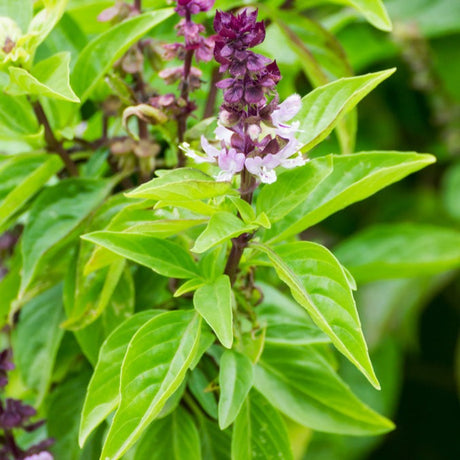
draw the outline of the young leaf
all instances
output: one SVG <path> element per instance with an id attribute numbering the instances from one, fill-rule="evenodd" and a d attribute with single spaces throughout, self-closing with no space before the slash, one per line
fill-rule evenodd
<path id="1" fill-rule="evenodd" d="M 40 190 L 43 185 L 56 173 L 61 169 L 63 165 L 61 159 L 56 155 L 36 156 L 20 155 L 12 157 L 7 166 L 1 168 L 0 175 L 0 181 L 4 187 L 7 181 L 3 179 L 3 175 L 11 178 L 15 177 L 20 178 L 20 182 L 9 190 L 8 193 L 0 204 L 0 229 L 9 223 L 9 219 L 22 209 L 25 203 Z M 25 177 L 14 172 L 16 166 L 26 171 Z M 28 172 L 28 166 L 33 166 L 32 170 Z M 39 163 L 33 160 L 34 156 L 37 160 L 40 158 Z"/>
<path id="2" fill-rule="evenodd" d="M 184 283 L 175 291 L 173 296 L 175 297 L 179 297 L 187 293 L 194 291 L 205 284 L 205 281 L 201 278 L 193 278 L 189 280 L 188 280 Z"/>
<path id="3" fill-rule="evenodd" d="M 227 348 L 231 348 L 233 341 L 233 326 L 232 297 L 232 293 L 230 281 L 227 275 L 221 275 L 213 281 L 202 286 L 196 290 L 193 299 L 194 307 L 211 327 L 222 344 Z"/>
<path id="4" fill-rule="evenodd" d="M 198 430 L 192 417 L 187 410 L 179 406 L 173 413 L 164 418 L 154 421 L 148 429 L 136 448 L 134 453 L 133 460 L 195 460 L 201 460 L 201 451 L 200 440 Z"/>
<path id="5" fill-rule="evenodd" d="M 232 190 L 230 182 L 218 182 L 210 176 L 199 170 L 192 168 L 181 168 L 168 171 L 126 194 L 130 197 L 145 198 L 155 200 L 180 201 L 185 201 L 206 199 L 224 195 Z"/>
<path id="6" fill-rule="evenodd" d="M 227 212 L 216 212 L 210 219 L 206 228 L 198 237 L 195 242 L 195 244 L 191 250 L 196 253 L 202 253 L 211 248 L 217 245 L 227 241 L 244 233 L 250 232 L 256 229 L 257 227 L 253 225 L 247 225 L 240 219 L 231 213 Z"/>
<path id="7" fill-rule="evenodd" d="M 154 418 L 159 414 L 166 401 L 182 383 L 188 368 L 197 350 L 200 333 L 200 317 L 193 312 L 189 311 L 170 311 L 155 317 L 147 323 L 135 334 L 130 343 L 123 362 L 121 375 L 120 394 L 120 404 L 114 418 L 103 448 L 101 458 L 119 459 L 136 441 Z"/>
<path id="8" fill-rule="evenodd" d="M 460 232 L 451 229 L 421 224 L 387 224 L 367 229 L 340 244 L 336 251 L 336 255 L 343 264 L 347 266 L 357 281 L 362 283 L 382 279 L 412 277 L 436 273 L 460 267 Z"/>
<path id="9" fill-rule="evenodd" d="M 316 343 L 327 343 L 331 341 L 312 321 L 304 309 L 298 304 L 271 286 L 266 284 L 260 284 L 264 297 L 262 302 L 257 308 L 257 316 L 260 323 L 266 330 L 265 343 L 271 343 L 283 345 L 310 345 Z"/>
<path id="10" fill-rule="evenodd" d="M 307 198 L 281 221 L 273 226 L 267 233 L 267 239 L 273 242 L 282 240 L 300 232 L 353 203 L 367 198 L 381 189 L 434 162 L 435 158 L 429 155 L 388 151 L 389 152 L 364 152 L 351 155 L 332 155 L 333 163 L 333 171 L 309 194 Z M 313 163 L 320 160 L 312 160 Z"/>
<path id="11" fill-rule="evenodd" d="M 231 456 L 232 460 L 250 460 L 276 458 L 287 460 L 292 460 L 293 458 L 288 438 L 287 430 L 284 422 L 282 418 L 279 414 L 261 394 L 253 389 L 246 400 L 234 424 L 233 431 L 231 449 Z"/>
<path id="12" fill-rule="evenodd" d="M 255 386 L 272 404 L 289 417 L 301 424 L 316 430 L 342 434 L 361 435 L 374 435 L 387 432 L 394 428 L 393 424 L 388 420 L 375 412 L 354 396 L 350 389 L 338 376 L 326 358 L 313 346 L 289 347 L 288 353 L 285 346 L 273 345 L 266 345 L 262 358 L 255 368 Z"/>
<path id="13" fill-rule="evenodd" d="M 226 350 L 222 356 L 220 363 L 219 380 L 220 394 L 218 408 L 218 418 L 220 430 L 223 430 L 232 424 L 239 412 L 253 384 L 253 365 L 250 359 L 242 354 L 232 350 Z"/>
<path id="14" fill-rule="evenodd" d="M 30 72 L 24 69 L 17 67 L 9 67 L 10 79 L 10 83 L 6 90 L 9 94 L 18 95 L 24 94 L 31 95 L 38 95 L 60 100 L 68 101 L 78 103 L 80 101 L 71 88 L 69 78 L 70 53 L 66 52 L 62 52 L 40 62 L 32 68 Z"/>
<path id="15" fill-rule="evenodd" d="M 161 310 L 150 310 L 138 313 L 127 320 L 109 335 L 100 349 L 99 358 L 90 381 L 88 387 L 81 417 L 79 436 L 79 443 L 81 448 L 90 434 L 101 422 L 105 420 L 112 411 L 118 406 L 119 400 L 120 375 L 122 362 L 129 344 L 134 334 L 145 324 L 158 314 L 163 313 Z"/>
<path id="16" fill-rule="evenodd" d="M 266 185 L 265 184 L 257 198 L 257 213 L 265 212 L 272 224 L 278 221 L 306 200 L 309 195 L 333 170 L 333 159 L 330 155 L 310 162 L 303 166 L 289 170 L 279 175 L 276 183 Z"/>
<path id="17" fill-rule="evenodd" d="M 27 34 L 29 38 L 28 43 L 31 52 L 35 51 L 39 44 L 42 43 L 59 21 L 64 13 L 68 0 L 43 0 L 43 4 L 44 8 L 37 14 L 33 17 L 28 29 Z"/>
<path id="18" fill-rule="evenodd" d="M 36 393 L 35 404 L 39 407 L 48 390 L 57 353 L 64 331 L 58 327 L 63 318 L 64 314 L 62 302 L 62 287 L 58 285 L 36 297 L 25 305 L 21 311 L 21 320 L 14 331 L 13 341 L 14 347 L 14 357 L 26 386 Z"/>
<path id="19" fill-rule="evenodd" d="M 396 69 L 391 69 L 383 71 L 354 77 L 343 78 L 320 87 L 307 94 L 302 100 L 302 105 L 300 110 L 293 121 L 300 121 L 299 133 L 297 137 L 302 146 L 301 149 L 304 152 L 310 150 L 324 139 L 332 132 L 338 121 L 379 84 L 393 73 Z"/>
<path id="20" fill-rule="evenodd" d="M 30 210 L 29 217 L 29 222 L 26 226 L 22 238 L 23 272 L 21 287 L 21 294 L 25 291 L 32 280 L 41 259 L 45 256 L 46 252 L 74 230 L 88 215 L 94 209 L 100 204 L 110 190 L 110 183 L 105 181 L 78 178 L 63 180 L 55 185 L 44 190 L 36 200 Z"/>
<path id="21" fill-rule="evenodd" d="M 100 35 L 88 44 L 81 53 L 75 65 L 72 77 L 72 84 L 76 93 L 83 102 L 87 99 L 99 81 L 110 68 L 112 64 L 120 58 L 128 49 L 133 44 L 137 41 L 151 29 L 166 19 L 173 14 L 173 8 L 169 8 L 160 10 L 151 11 L 124 21 L 116 26 L 112 26 L 109 30 Z"/>
<path id="22" fill-rule="evenodd" d="M 281 280 L 285 282 L 290 289 L 295 300 L 305 308 L 317 326 L 329 336 L 336 348 L 348 358 L 366 377 L 378 389 L 379 385 L 371 364 L 352 293 L 345 273 L 341 265 L 325 247 L 312 242 L 297 242 L 279 246 L 274 250 L 261 244 L 253 243 L 254 247 L 267 255 Z"/>
<path id="23" fill-rule="evenodd" d="M 82 236 L 83 239 L 92 242 L 128 259 L 143 265 L 164 276 L 182 279 L 183 278 L 194 278 L 199 274 L 196 266 L 190 254 L 177 244 L 170 241 L 157 238 L 145 234 L 114 232 L 95 232 Z"/>

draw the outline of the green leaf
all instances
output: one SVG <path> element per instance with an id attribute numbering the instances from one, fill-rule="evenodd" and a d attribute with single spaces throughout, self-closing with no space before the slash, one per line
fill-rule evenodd
<path id="1" fill-rule="evenodd" d="M 190 391 L 201 407 L 210 417 L 217 419 L 218 409 L 217 401 L 214 392 L 210 387 L 211 381 L 203 371 L 198 367 L 191 372 L 188 382 L 188 386 Z"/>
<path id="2" fill-rule="evenodd" d="M 7 134 L 24 137 L 35 135 L 39 132 L 39 126 L 28 100 L 24 97 L 16 97 L 8 95 L 2 91 L 0 91 L 0 133 L 2 137 Z"/>
<path id="3" fill-rule="evenodd" d="M 35 195 L 50 178 L 61 169 L 63 165 L 61 159 L 56 155 L 19 155 L 11 158 L 7 165 L 1 165 L 0 175 L 1 191 L 3 191 L 6 184 L 12 180 L 20 179 L 10 190 L 8 186 L 7 194 L 0 204 L 0 229 L 8 225 L 11 217 L 18 213 L 31 197 Z M 18 168 L 23 171 L 17 171 Z M 30 166 L 33 169 L 29 170 Z"/>
<path id="4" fill-rule="evenodd" d="M 253 225 L 247 225 L 240 219 L 231 213 L 227 212 L 218 212 L 211 216 L 211 217 L 206 228 L 198 237 L 195 242 L 195 244 L 191 250 L 196 253 L 202 253 L 211 248 L 227 241 L 244 233 L 250 232 L 256 229 L 257 227 Z"/>
<path id="5" fill-rule="evenodd" d="M 337 256 L 342 263 L 346 265 L 358 282 L 363 283 L 383 279 L 412 277 L 436 273 L 460 267 L 460 232 L 446 228 L 420 224 L 411 224 L 391 224 L 375 226 L 361 232 L 340 244 L 335 251 Z"/>
<path id="6" fill-rule="evenodd" d="M 379 384 L 372 368 L 352 293 L 345 273 L 341 265 L 325 247 L 312 242 L 296 242 L 279 246 L 274 250 L 266 246 L 252 242 L 252 246 L 266 254 L 272 263 L 280 279 L 288 285 L 295 300 L 305 308 L 317 326 L 329 336 L 336 348 L 348 358 L 366 377 L 378 389 Z"/>
<path id="7" fill-rule="evenodd" d="M 260 325 L 266 328 L 265 343 L 270 343 L 284 345 L 310 345 L 316 343 L 327 343 L 331 340 L 317 327 L 316 327 L 304 309 L 298 304 L 271 286 L 266 284 L 261 284 L 260 287 L 263 293 L 263 301 L 257 308 L 257 315 Z"/>
<path id="8" fill-rule="evenodd" d="M 287 430 L 284 422 L 282 418 L 279 414 L 261 394 L 253 389 L 245 402 L 234 424 L 231 449 L 232 460 L 241 460 L 272 459 L 277 458 L 285 460 L 292 460 L 293 458 L 288 438 Z"/>
<path id="9" fill-rule="evenodd" d="M 330 175 L 333 169 L 333 159 L 330 155 L 310 162 L 303 166 L 289 170 L 279 175 L 276 183 L 272 184 L 264 185 L 260 193 L 257 198 L 257 212 L 265 212 L 272 224 L 280 220 L 290 212 L 305 201 L 314 189 L 326 178 Z"/>
<path id="10" fill-rule="evenodd" d="M 126 194 L 130 197 L 145 198 L 155 200 L 180 201 L 185 201 L 206 199 L 224 195 L 232 190 L 230 182 L 218 182 L 210 176 L 197 169 L 191 168 L 181 168 L 168 171 Z"/>
<path id="11" fill-rule="evenodd" d="M 331 3 L 338 3 L 353 7 L 358 11 L 375 27 L 381 30 L 388 32 L 392 30 L 392 24 L 382 0 L 332 0 Z"/>
<path id="12" fill-rule="evenodd" d="M 201 278 L 195 278 L 188 280 L 184 283 L 175 291 L 173 296 L 175 297 L 179 297 L 187 293 L 194 291 L 205 284 L 205 281 Z"/>
<path id="13" fill-rule="evenodd" d="M 228 350 L 221 356 L 219 375 L 219 379 L 220 395 L 218 407 L 218 418 L 220 430 L 223 430 L 232 424 L 239 412 L 253 384 L 253 365 L 251 361 L 247 356 L 232 350 Z"/>
<path id="14" fill-rule="evenodd" d="M 33 53 L 39 45 L 39 44 L 43 42 L 61 18 L 64 13 L 68 0 L 43 0 L 43 4 L 44 8 L 35 15 L 32 20 L 27 31 L 28 38 L 28 46 L 31 52 Z"/>
<path id="15" fill-rule="evenodd" d="M 123 195 L 115 197 L 120 200 L 120 204 L 113 207 L 114 216 L 110 210 L 109 223 L 105 222 L 93 228 L 98 229 L 105 227 L 105 231 L 114 231 L 121 232 L 142 223 L 146 224 L 152 222 L 154 215 L 151 209 L 145 209 L 148 205 L 142 201 L 134 203 L 129 199 Z M 85 266 L 84 273 L 86 275 L 110 264 L 119 256 L 100 246 L 97 246 L 90 257 Z M 162 238 L 166 235 L 160 232 Z"/>
<path id="16" fill-rule="evenodd" d="M 150 234 L 150 235 L 163 238 L 174 236 L 183 231 L 198 225 L 206 223 L 206 219 L 161 219 L 147 222 L 138 223 L 129 227 L 124 231 L 128 232 Z"/>
<path id="17" fill-rule="evenodd" d="M 101 321 L 97 321 L 82 330 L 73 332 L 82 352 L 94 368 L 97 362 L 100 349 L 106 337 L 106 335 Z M 63 299 L 65 312 L 67 316 L 71 315 L 74 308 L 76 295 L 79 283 L 80 269 L 81 262 L 80 261 L 82 245 L 79 248 L 74 250 L 70 261 L 67 261 L 67 271 L 64 277 Z"/>
<path id="18" fill-rule="evenodd" d="M 16 95 L 24 94 L 45 96 L 55 99 L 78 103 L 80 101 L 71 88 L 69 78 L 70 53 L 66 52 L 62 52 L 40 62 L 31 69 L 30 74 L 27 70 L 17 67 L 9 67 L 10 79 L 10 83 L 6 90 L 9 94 Z"/>
<path id="19" fill-rule="evenodd" d="M 32 205 L 29 215 L 29 222 L 26 226 L 22 238 L 23 272 L 21 287 L 22 294 L 29 285 L 35 274 L 40 261 L 52 247 L 69 234 L 100 204 L 110 190 L 110 183 L 98 180 L 76 178 L 63 180 L 57 184 L 44 190 Z"/>
<path id="20" fill-rule="evenodd" d="M 197 351 L 189 367 L 193 371 L 199 363 L 204 354 L 210 347 L 215 341 L 215 336 L 209 327 L 206 323 L 202 323 L 201 331 L 200 334 L 200 338 L 198 346 Z"/>
<path id="21" fill-rule="evenodd" d="M 332 155 L 333 165 L 333 172 L 315 188 L 302 203 L 289 213 L 286 217 L 267 232 L 267 238 L 273 242 L 282 240 L 301 232 L 351 204 L 369 197 L 381 189 L 430 164 L 436 160 L 433 156 L 413 153 L 387 151 L 389 152 L 364 152 L 351 155 Z M 320 160 L 312 160 L 312 163 Z"/>
<path id="22" fill-rule="evenodd" d="M 196 426 L 192 417 L 187 410 L 179 406 L 173 413 L 166 417 L 159 420 L 155 420 L 148 429 L 136 448 L 133 460 L 201 460 L 201 450 L 199 434 Z"/>
<path id="23" fill-rule="evenodd" d="M 256 218 L 256 214 L 252 206 L 247 202 L 239 197 L 235 196 L 229 196 L 228 198 L 235 207 L 242 219 L 246 223 L 252 223 Z"/>
<path id="24" fill-rule="evenodd" d="M 72 77 L 72 84 L 77 94 L 83 102 L 87 99 L 99 81 L 108 71 L 114 62 L 118 60 L 128 49 L 132 45 L 145 35 L 148 31 L 169 17 L 174 13 L 172 8 L 165 9 L 148 12 L 132 18 L 112 27 L 107 31 L 97 37 L 87 45 L 81 53 L 75 65 Z"/>
<path id="25" fill-rule="evenodd" d="M 216 423 L 212 422 L 207 418 L 204 417 L 200 423 L 199 433 L 200 433 L 202 449 L 202 458 L 206 460 L 230 460 L 231 450 L 231 434 L 230 430 L 221 431 Z"/>
<path id="26" fill-rule="evenodd" d="M 120 373 L 123 360 L 129 343 L 136 332 L 145 324 L 163 311 L 150 310 L 138 313 L 127 320 L 109 335 L 100 349 L 99 358 L 88 386 L 87 390 L 81 418 L 79 434 L 79 444 L 82 447 L 90 434 L 96 427 L 106 419 L 111 412 L 117 408 L 119 401 Z"/>
<path id="27" fill-rule="evenodd" d="M 62 302 L 62 287 L 58 285 L 36 297 L 25 305 L 21 311 L 21 319 L 14 331 L 13 341 L 14 351 L 14 358 L 25 384 L 35 392 L 35 405 L 39 407 L 49 388 L 56 356 L 64 331 L 58 327 L 63 318 L 64 314 Z"/>
<path id="28" fill-rule="evenodd" d="M 120 405 L 115 415 L 100 457 L 117 460 L 132 446 L 149 424 L 159 413 L 167 400 L 181 384 L 189 366 L 197 350 L 200 333 L 200 320 L 199 316 L 190 311 L 170 311 L 155 317 L 137 331 L 130 343 L 122 365 L 120 392 Z"/>
<path id="29" fill-rule="evenodd" d="M 231 348 L 233 341 L 233 332 L 232 291 L 230 281 L 227 275 L 221 275 L 213 281 L 198 288 L 195 293 L 193 299 L 194 307 L 211 327 L 222 344 L 227 348 Z"/>
<path id="30" fill-rule="evenodd" d="M 277 8 L 270 11 L 270 17 L 284 36 L 288 45 L 298 57 L 298 61 L 306 76 L 315 88 L 328 83 L 339 78 L 352 76 L 353 72 L 344 51 L 336 37 L 332 33 L 319 23 L 301 14 L 296 15 L 291 12 L 284 13 Z M 343 119 L 338 121 L 336 131 L 341 147 L 342 153 L 353 153 L 356 135 L 357 115 L 355 108 Z"/>
<path id="31" fill-rule="evenodd" d="M 90 374 L 88 367 L 80 369 L 64 382 L 57 385 L 47 401 L 47 434 L 57 441 L 50 448 L 50 452 L 57 458 L 64 460 L 83 460 L 80 456 L 80 450 L 77 442 L 79 418 L 77 414 L 80 413 L 85 395 L 85 390 Z"/>
<path id="32" fill-rule="evenodd" d="M 306 95 L 302 100 L 302 106 L 293 121 L 300 121 L 299 133 L 297 137 L 302 146 L 301 150 L 305 152 L 311 149 L 327 137 L 332 131 L 341 117 L 351 110 L 362 99 L 384 80 L 394 73 L 395 69 L 391 69 L 383 71 L 355 77 L 343 78 L 318 88 Z"/>
<path id="33" fill-rule="evenodd" d="M 92 323 L 102 315 L 109 304 L 122 277 L 126 263 L 126 259 L 119 258 L 113 262 L 107 270 L 103 270 L 99 273 L 86 278 L 76 292 L 74 307 L 67 320 L 62 323 L 60 327 L 70 330 L 77 330 L 82 329 Z"/>
<path id="34" fill-rule="evenodd" d="M 92 242 L 128 259 L 145 266 L 164 276 L 182 279 L 183 278 L 195 278 L 199 273 L 195 263 L 189 253 L 184 250 L 181 246 L 168 240 L 159 239 L 145 234 L 113 232 L 102 232 L 95 232 L 82 236 L 83 239 Z"/>
<path id="35" fill-rule="evenodd" d="M 349 388 L 338 376 L 326 358 L 318 350 L 317 346 L 290 347 L 288 353 L 285 346 L 267 344 L 262 357 L 255 369 L 255 387 L 276 407 L 290 418 L 303 425 L 316 430 L 342 434 L 361 435 L 375 435 L 390 431 L 394 426 L 390 421 L 376 413 L 354 396 Z"/>

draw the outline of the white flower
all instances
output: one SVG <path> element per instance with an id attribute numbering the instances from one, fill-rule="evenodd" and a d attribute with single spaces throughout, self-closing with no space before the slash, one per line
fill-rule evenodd
<path id="1" fill-rule="evenodd" d="M 34 454 L 26 457 L 25 458 L 24 460 L 53 460 L 53 456 L 48 452 L 44 451 L 38 454 Z"/>
<path id="2" fill-rule="evenodd" d="M 277 177 L 274 168 L 280 165 L 279 161 L 276 157 L 276 155 L 269 154 L 264 157 L 257 157 L 247 158 L 245 162 L 245 166 L 250 173 L 256 176 L 260 179 L 262 183 L 266 183 L 269 184 L 275 182 Z"/>
<path id="3" fill-rule="evenodd" d="M 284 122 L 291 120 L 298 112 L 301 107 L 301 97 L 297 94 L 293 94 L 281 103 L 278 107 L 271 115 L 272 122 L 275 127 L 284 128 L 284 127 L 293 129 L 294 124 L 290 128 L 288 125 L 284 125 Z M 298 123 L 297 128 L 298 130 Z"/>
<path id="4" fill-rule="evenodd" d="M 270 136 L 272 140 L 281 137 L 284 145 L 278 152 L 266 154 L 262 156 L 252 156 L 248 157 L 231 146 L 231 139 L 235 132 L 220 124 L 214 131 L 217 139 L 221 142 L 222 148 L 213 147 L 203 135 L 201 139 L 201 144 L 204 154 L 199 154 L 184 142 L 181 147 L 187 156 L 194 159 L 198 163 L 208 162 L 217 164 L 221 170 L 215 179 L 219 181 L 229 181 L 236 174 L 242 171 L 244 167 L 262 182 L 269 184 L 275 182 L 277 177 L 275 170 L 279 165 L 285 168 L 292 168 L 304 165 L 306 161 L 300 151 L 301 144 L 295 137 L 299 130 L 300 122 L 296 121 L 291 124 L 286 123 L 296 115 L 301 107 L 301 99 L 299 95 L 295 94 L 290 96 L 277 107 L 271 114 L 272 121 L 271 126 L 256 123 L 249 125 L 246 135 L 257 145 L 265 136 Z"/>
<path id="5" fill-rule="evenodd" d="M 245 161 L 245 157 L 244 153 L 239 153 L 234 149 L 232 148 L 227 151 L 224 148 L 220 153 L 218 159 L 218 164 L 221 169 L 221 171 L 217 177 L 217 181 L 229 181 L 237 173 L 242 171 L 244 167 Z"/>

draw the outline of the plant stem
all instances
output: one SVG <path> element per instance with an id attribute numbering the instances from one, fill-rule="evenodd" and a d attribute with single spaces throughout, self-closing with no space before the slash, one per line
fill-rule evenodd
<path id="1" fill-rule="evenodd" d="M 76 165 L 73 161 L 68 153 L 63 147 L 61 143 L 55 137 L 50 124 L 42 106 L 39 101 L 33 101 L 32 105 L 35 115 L 40 125 L 44 126 L 44 133 L 48 151 L 57 153 L 65 164 L 67 170 L 71 176 L 78 176 L 78 169 Z"/>
<path id="2" fill-rule="evenodd" d="M 218 67 L 215 67 L 212 72 L 210 85 L 208 97 L 206 103 L 205 109 L 203 113 L 203 118 L 208 118 L 212 116 L 215 112 L 215 105 L 217 94 L 217 89 L 216 84 L 220 79 L 221 74 Z"/>
<path id="3" fill-rule="evenodd" d="M 245 248 L 246 248 L 253 235 L 252 233 L 245 233 L 240 235 L 236 238 L 232 239 L 232 247 L 227 262 L 224 273 L 229 276 L 231 284 L 233 285 L 236 279 L 238 272 L 239 264 Z M 241 175 L 241 185 L 240 194 L 241 198 L 251 205 L 252 200 L 255 180 L 253 176 L 244 168 Z"/>
<path id="4" fill-rule="evenodd" d="M 194 50 L 187 50 L 184 61 L 183 74 L 181 85 L 181 92 L 180 96 L 185 102 L 188 106 L 189 98 L 189 79 L 193 56 L 194 54 Z M 188 108 L 186 106 L 186 112 L 182 114 L 177 117 L 178 131 L 178 139 L 179 143 L 183 143 L 186 129 L 186 124 L 189 113 L 187 112 Z M 182 167 L 185 166 L 185 154 L 179 149 L 178 156 L 178 167 Z M 186 21 L 190 21 L 190 15 L 186 16 Z"/>
<path id="5" fill-rule="evenodd" d="M 134 0 L 134 6 L 139 13 L 143 12 L 142 11 L 142 0 Z"/>
<path id="6" fill-rule="evenodd" d="M 17 459 L 21 459 L 23 453 L 21 449 L 17 446 L 12 430 L 6 429 L 4 429 L 5 442 L 9 449 L 15 460 Z"/>

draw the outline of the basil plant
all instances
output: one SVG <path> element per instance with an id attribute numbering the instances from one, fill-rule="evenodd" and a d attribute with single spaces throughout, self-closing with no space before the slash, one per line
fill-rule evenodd
<path id="1" fill-rule="evenodd" d="M 0 459 L 53 459 L 291 459 L 303 456 L 294 433 L 303 427 L 322 432 L 366 437 L 392 431 L 394 424 L 361 401 L 341 377 L 338 356 L 348 360 L 375 389 L 381 388 L 372 365 L 353 296 L 356 286 L 353 276 L 378 270 L 371 246 L 350 271 L 315 237 L 314 226 L 336 212 L 433 163 L 433 156 L 411 152 L 375 151 L 354 152 L 357 103 L 392 74 L 395 68 L 353 77 L 331 32 L 302 14 L 302 2 L 260 2 L 193 0 L 128 2 L 44 0 L 0 0 L 0 208 L 1 246 L 0 318 L 2 329 L 0 426 L 2 430 Z M 382 30 L 392 27 L 380 0 L 327 2 L 344 4 Z M 301 84 L 283 59 L 287 41 L 300 58 Z M 290 18 L 300 17 L 318 43 L 304 42 Z M 336 136 L 336 153 L 326 153 L 318 145 Z"/>

